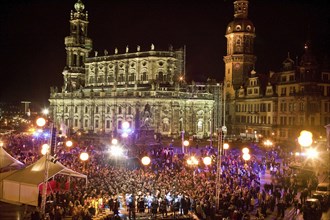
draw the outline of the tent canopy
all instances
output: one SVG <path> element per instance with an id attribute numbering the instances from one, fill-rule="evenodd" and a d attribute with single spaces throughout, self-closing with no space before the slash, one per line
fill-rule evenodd
<path id="1" fill-rule="evenodd" d="M 45 170 L 46 156 L 43 156 L 43 157 L 33 164 L 29 165 L 25 169 L 19 170 L 10 175 L 5 178 L 7 180 L 26 183 L 34 185 L 38 185 L 42 183 L 43 183 L 45 176 Z M 48 161 L 48 179 L 49 179 L 58 174 L 67 175 L 87 179 L 87 175 L 81 174 L 66 167 L 60 163 L 58 162 L 55 163 Z"/>
<path id="2" fill-rule="evenodd" d="M 4 150 L 4 148 L 0 146 L 0 171 L 3 170 L 8 170 L 17 168 L 18 169 L 24 167 L 24 164 L 13 157 L 8 153 Z"/>

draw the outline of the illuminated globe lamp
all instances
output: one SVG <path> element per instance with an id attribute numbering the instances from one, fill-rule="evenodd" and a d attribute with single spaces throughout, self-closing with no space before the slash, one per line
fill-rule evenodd
<path id="1" fill-rule="evenodd" d="M 124 123 L 123 121 L 122 128 L 125 130 L 127 130 L 130 126 L 129 122 L 125 121 Z"/>
<path id="2" fill-rule="evenodd" d="M 113 145 L 117 145 L 118 144 L 118 140 L 114 138 L 114 140 L 113 138 L 111 142 Z"/>
<path id="3" fill-rule="evenodd" d="M 71 147 L 73 146 L 73 142 L 71 140 L 67 140 L 69 141 L 66 141 L 66 146 L 70 148 Z"/>
<path id="4" fill-rule="evenodd" d="M 243 156 L 245 154 L 249 154 L 249 148 L 246 147 L 242 149 Z"/>
<path id="5" fill-rule="evenodd" d="M 50 147 L 48 144 L 43 144 L 42 146 L 41 153 L 42 155 L 46 155 L 49 151 Z"/>
<path id="6" fill-rule="evenodd" d="M 82 152 L 80 155 L 80 159 L 85 162 L 86 161 L 89 159 L 89 154 L 85 152 Z"/>
<path id="7" fill-rule="evenodd" d="M 298 143 L 303 147 L 309 147 L 313 142 L 313 136 L 311 132 L 306 130 L 304 130 L 300 132 L 300 136 L 298 138 Z"/>
<path id="8" fill-rule="evenodd" d="M 43 118 L 41 117 L 37 119 L 36 122 L 37 126 L 42 127 L 46 125 L 46 120 Z"/>
<path id="9" fill-rule="evenodd" d="M 242 156 L 245 161 L 246 161 L 250 160 L 251 156 L 249 153 L 245 153 L 247 154 L 243 154 L 243 156 Z"/>
<path id="10" fill-rule="evenodd" d="M 207 166 L 211 164 L 212 162 L 212 161 L 211 157 L 207 157 L 209 156 L 203 158 L 203 163 Z"/>
<path id="11" fill-rule="evenodd" d="M 190 143 L 189 142 L 188 140 L 184 140 L 183 143 L 183 145 L 186 149 L 188 147 Z M 185 151 L 186 151 L 186 150 L 185 149 Z"/>
<path id="12" fill-rule="evenodd" d="M 0 141 L 0 147 L 3 147 L 4 146 L 4 142 L 2 141 Z"/>
<path id="13" fill-rule="evenodd" d="M 226 152 L 229 148 L 229 144 L 228 143 L 224 143 L 223 145 L 224 153 L 225 157 L 226 156 Z"/>
<path id="14" fill-rule="evenodd" d="M 86 162 L 89 158 L 89 154 L 86 152 L 82 152 L 80 155 L 79 159 L 80 157 L 80 159 L 83 163 L 83 171 L 87 170 L 86 169 Z"/>
<path id="15" fill-rule="evenodd" d="M 150 164 L 151 160 L 148 156 L 144 156 L 141 160 L 141 161 L 144 166 L 148 166 Z"/>

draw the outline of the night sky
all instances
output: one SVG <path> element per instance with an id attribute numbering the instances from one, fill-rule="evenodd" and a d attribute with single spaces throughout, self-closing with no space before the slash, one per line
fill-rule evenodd
<path id="1" fill-rule="evenodd" d="M 226 52 L 226 39 L 224 35 L 228 23 L 233 20 L 233 0 L 227 0 L 193 0 L 189 1 L 173 0 L 83 0 L 86 9 L 89 13 L 89 36 L 93 41 L 94 50 L 99 51 L 100 56 L 106 48 L 110 54 L 114 54 L 114 48 L 118 47 L 120 53 L 124 53 L 127 44 L 131 51 L 136 51 L 136 45 L 141 45 L 141 51 L 148 50 L 153 42 L 156 49 L 167 49 L 170 44 L 177 48 L 186 46 L 187 53 L 186 64 L 187 80 L 205 81 L 208 77 L 223 81 L 224 67 L 223 57 Z M 47 106 L 50 86 L 57 86 L 61 88 L 63 81 L 62 73 L 65 63 L 64 37 L 69 35 L 69 24 L 70 10 L 74 9 L 75 0 L 1 0 L 0 27 L 0 53 L 1 59 L 0 102 L 7 102 L 27 100 Z M 255 51 L 257 57 L 256 72 L 261 73 L 267 73 L 271 70 L 279 70 L 282 62 L 290 51 L 291 59 L 302 55 L 304 43 L 307 39 L 311 40 L 314 52 L 318 57 L 322 58 L 329 53 L 330 43 L 330 5 L 326 0 L 250 0 L 249 9 L 249 18 L 254 24 L 256 28 Z"/>

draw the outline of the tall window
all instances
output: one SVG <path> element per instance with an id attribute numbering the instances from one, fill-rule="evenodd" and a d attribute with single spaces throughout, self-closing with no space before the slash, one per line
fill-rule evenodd
<path id="1" fill-rule="evenodd" d="M 198 121 L 197 127 L 197 131 L 200 132 L 204 131 L 203 130 L 203 122 L 202 121 Z"/>
<path id="2" fill-rule="evenodd" d="M 109 129 L 110 127 L 110 120 L 108 118 L 106 121 L 106 128 Z"/>
<path id="3" fill-rule="evenodd" d="M 84 123 L 84 127 L 88 127 L 88 119 L 85 119 Z"/>
<path id="4" fill-rule="evenodd" d="M 74 120 L 74 127 L 78 127 L 78 119 L 76 117 Z"/>

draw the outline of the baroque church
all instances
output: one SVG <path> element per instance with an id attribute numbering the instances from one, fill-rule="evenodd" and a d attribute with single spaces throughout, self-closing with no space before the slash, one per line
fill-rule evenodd
<path id="1" fill-rule="evenodd" d="M 166 50 L 159 50 L 153 43 L 146 51 L 138 46 L 133 49 L 127 46 L 124 53 L 119 53 L 117 47 L 112 54 L 105 50 L 102 55 L 96 52 L 91 57 L 92 41 L 88 36 L 88 14 L 83 3 L 79 0 L 70 15 L 70 35 L 65 37 L 66 65 L 63 72 L 64 84 L 60 92 L 57 88 L 51 88 L 50 99 L 50 106 L 52 117 L 57 127 L 72 132 L 79 132 L 110 135 L 114 137 L 121 134 L 124 130 L 123 124 L 128 122 L 130 131 L 148 131 L 166 137 L 177 137 L 183 134 L 200 138 L 208 136 L 218 126 L 221 120 L 217 114 L 220 108 L 219 103 L 222 86 L 211 80 L 204 84 L 194 83 L 188 84 L 185 80 L 184 62 L 185 58 L 185 49 L 181 48 L 177 49 L 170 47 Z"/>
<path id="2" fill-rule="evenodd" d="M 227 52 L 224 57 L 225 73 L 223 84 L 210 80 L 204 83 L 185 82 L 185 49 L 170 47 L 166 50 L 160 50 L 153 44 L 145 50 L 138 46 L 134 49 L 127 47 L 124 53 L 119 53 L 117 47 L 112 54 L 105 50 L 102 55 L 96 52 L 91 57 L 92 41 L 88 36 L 88 14 L 82 2 L 78 0 L 70 16 L 70 35 L 65 38 L 66 64 L 63 72 L 64 84 L 60 92 L 57 88 L 51 88 L 50 99 L 50 106 L 52 117 L 57 127 L 73 132 L 80 131 L 88 133 L 116 135 L 123 132 L 123 123 L 128 121 L 130 129 L 137 131 L 151 131 L 162 136 L 176 138 L 183 134 L 200 138 L 205 138 L 215 134 L 217 129 L 226 126 L 228 131 L 226 139 L 269 137 L 278 142 L 294 139 L 302 129 L 307 129 L 318 135 L 325 134 L 324 126 L 330 123 L 330 72 L 328 68 L 319 64 L 311 51 L 311 43 L 307 42 L 301 59 L 292 60 L 289 54 L 282 64 L 281 72 L 258 73 L 255 69 L 257 58 L 254 53 L 254 43 L 256 35 L 256 28 L 248 18 L 249 0 L 234 0 L 234 18 L 224 31 L 227 42 Z"/>

